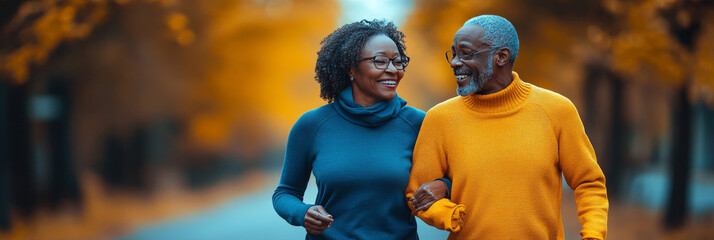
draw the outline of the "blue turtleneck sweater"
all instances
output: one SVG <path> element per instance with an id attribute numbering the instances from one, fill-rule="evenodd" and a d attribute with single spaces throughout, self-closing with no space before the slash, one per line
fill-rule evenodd
<path id="1" fill-rule="evenodd" d="M 416 224 L 404 197 L 409 178 L 413 148 L 425 113 L 417 109 L 406 106 L 406 101 L 397 96 L 391 100 L 383 101 L 366 108 L 353 102 L 352 88 L 348 87 L 331 103 L 303 114 L 294 125 L 289 135 L 284 163 L 280 182 L 273 196 L 273 204 L 277 213 L 292 225 L 304 226 L 304 218 L 308 208 L 313 205 L 303 203 L 303 195 L 311 173 L 315 176 L 318 187 L 318 194 L 314 204 L 323 206 L 333 217 L 334 221 L 331 226 L 320 235 L 307 235 L 306 239 L 417 239 Z"/>

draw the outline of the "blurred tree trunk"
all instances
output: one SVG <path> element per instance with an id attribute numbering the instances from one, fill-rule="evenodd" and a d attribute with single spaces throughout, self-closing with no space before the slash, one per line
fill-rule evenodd
<path id="1" fill-rule="evenodd" d="M 692 157 L 692 117 L 693 113 L 692 108 L 693 104 L 688 96 L 688 88 L 692 78 L 691 72 L 693 71 L 691 66 L 685 66 L 684 71 L 688 73 L 680 85 L 675 105 L 677 109 L 676 114 L 673 131 L 673 141 L 674 146 L 672 158 L 670 161 L 671 167 L 670 190 L 664 222 L 665 226 L 670 229 L 682 226 L 688 214 L 687 213 L 688 194 L 690 186 L 690 177 Z M 663 18 L 668 22 L 671 33 L 675 38 L 692 56 L 696 46 L 696 40 L 700 33 L 704 6 L 695 1 L 679 1 L 675 6 L 665 11 L 661 12 Z M 688 21 L 682 21 L 682 12 L 687 13 Z"/>
<path id="2" fill-rule="evenodd" d="M 12 90 L 10 84 L 12 79 L 4 77 L 0 77 L 0 230 L 8 230 L 12 227 L 11 220 L 11 215 L 14 193 L 12 192 L 13 186 L 12 187 L 13 180 L 12 157 L 10 144 L 13 140 L 11 137 L 11 128 L 10 124 L 12 115 L 10 93 Z M 18 0 L 4 0 L 0 2 L 0 31 L 4 31 L 4 26 L 10 21 L 15 14 L 22 1 Z M 3 34 L 0 38 L 0 46 L 6 47 L 12 45 L 12 37 L 8 34 Z"/>
<path id="3" fill-rule="evenodd" d="M 10 171 L 9 144 L 10 141 L 9 136 L 9 107 L 8 103 L 9 91 L 9 79 L 0 79 L 0 230 L 8 230 L 11 226 L 11 218 L 10 214 L 11 206 L 11 194 L 10 177 L 11 169 Z"/>
<path id="4" fill-rule="evenodd" d="M 664 224 L 669 229 L 680 227 L 687 216 L 687 211 L 688 193 L 690 185 L 691 145 L 692 128 L 691 121 L 692 110 L 687 95 L 687 88 L 681 88 L 677 98 L 677 108 L 675 124 L 673 134 L 673 141 L 674 147 L 671 161 L 670 188 L 669 195 Z"/>
<path id="5" fill-rule="evenodd" d="M 73 97 L 71 89 L 70 81 L 63 79 L 53 79 L 48 90 L 48 94 L 56 98 L 59 103 L 58 115 L 48 123 L 48 137 L 50 148 L 50 180 L 49 197 L 48 202 L 52 207 L 56 207 L 66 200 L 77 204 L 80 199 L 76 164 L 72 155 L 71 118 L 72 101 Z"/>
<path id="6" fill-rule="evenodd" d="M 624 125 L 626 124 L 623 119 L 623 81 L 614 74 L 608 73 L 606 78 L 611 88 L 611 92 L 613 97 L 610 108 L 612 112 L 610 121 L 611 123 L 610 133 L 611 139 L 608 145 L 609 150 L 610 168 L 606 174 L 606 178 L 608 191 L 608 196 L 612 196 L 616 197 L 620 195 L 623 183 L 622 180 L 622 172 L 626 166 L 625 165 L 625 157 L 627 146 L 627 135 L 628 128 Z"/>
<path id="7" fill-rule="evenodd" d="M 607 67 L 597 63 L 592 63 L 586 66 L 585 80 L 583 92 L 586 106 L 587 115 L 586 124 L 588 124 L 588 129 L 595 129 L 594 123 L 600 121 L 605 121 L 609 122 L 608 127 L 609 132 L 604 156 L 601 160 L 607 161 L 601 164 L 606 177 L 608 193 L 608 197 L 619 197 L 622 185 L 622 171 L 624 167 L 624 160 L 627 147 L 626 142 L 628 129 L 623 118 L 623 81 Z M 604 119 L 598 110 L 598 101 L 598 94 L 604 94 L 596 91 L 599 85 L 605 85 L 610 101 L 606 109 L 608 110 L 610 119 Z"/>
<path id="8" fill-rule="evenodd" d="M 149 180 L 147 174 L 147 169 L 148 161 L 147 154 L 149 150 L 148 147 L 148 143 L 149 133 L 144 125 L 142 125 L 137 127 L 127 143 L 129 148 L 128 159 L 126 159 L 126 170 L 128 185 L 131 189 L 141 191 L 147 191 Z"/>
<path id="9" fill-rule="evenodd" d="M 127 173 L 125 173 L 126 167 L 124 167 L 127 157 L 124 142 L 115 134 L 111 133 L 105 137 L 103 148 L 103 154 L 99 166 L 99 171 L 106 184 L 112 187 L 121 187 L 125 186 L 127 181 L 126 178 Z"/>
<path id="10" fill-rule="evenodd" d="M 26 216 L 32 213 L 36 208 L 38 204 L 36 185 L 36 180 L 32 155 L 31 134 L 29 110 L 29 84 L 22 84 L 11 86 L 9 90 L 8 107 L 8 114 L 9 142 L 8 146 L 10 173 L 11 179 L 12 205 L 18 208 L 20 214 Z"/>

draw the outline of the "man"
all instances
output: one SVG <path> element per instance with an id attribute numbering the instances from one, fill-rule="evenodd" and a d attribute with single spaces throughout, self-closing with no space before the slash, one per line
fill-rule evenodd
<path id="1" fill-rule="evenodd" d="M 471 19 L 455 34 L 451 51 L 447 51 L 447 59 L 454 71 L 460 97 L 455 97 L 437 105 L 428 111 L 415 145 L 412 169 L 406 195 L 408 203 L 420 218 L 430 225 L 452 231 L 448 239 L 564 239 L 560 208 L 562 192 L 561 174 L 575 193 L 575 201 L 578 207 L 578 216 L 583 228 L 580 233 L 583 239 L 606 239 L 608 203 L 604 177 L 576 109 L 568 99 L 560 95 L 525 82 L 512 70 L 518 51 L 519 43 L 516 30 L 508 20 L 499 16 L 483 15 Z M 430 206 L 419 185 L 447 175 L 453 182 L 449 199 L 440 199 Z"/>

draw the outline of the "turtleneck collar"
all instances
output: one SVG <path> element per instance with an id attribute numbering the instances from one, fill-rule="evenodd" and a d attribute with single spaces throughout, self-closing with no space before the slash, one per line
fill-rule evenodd
<path id="1" fill-rule="evenodd" d="M 512 72 L 513 80 L 506 88 L 498 92 L 486 95 L 472 94 L 468 96 L 462 97 L 469 108 L 476 112 L 483 113 L 498 113 L 507 111 L 515 108 L 521 105 L 526 100 L 530 93 L 532 85 L 526 83 L 521 80 L 518 74 L 514 71 Z"/>
<path id="2" fill-rule="evenodd" d="M 379 126 L 387 122 L 398 115 L 407 102 L 397 95 L 393 99 L 381 101 L 369 107 L 364 107 L 354 102 L 352 90 L 352 86 L 349 86 L 343 90 L 335 100 L 334 107 L 339 115 L 351 122 L 362 126 L 373 127 Z"/>

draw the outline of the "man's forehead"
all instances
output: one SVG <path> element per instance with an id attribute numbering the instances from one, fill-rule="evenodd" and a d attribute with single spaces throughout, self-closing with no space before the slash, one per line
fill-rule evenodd
<path id="1" fill-rule="evenodd" d="M 465 25 L 456 32 L 454 36 L 454 43 L 465 41 L 469 42 L 474 45 L 479 45 L 483 44 L 481 41 L 485 34 L 485 28 L 477 25 L 469 24 Z"/>

